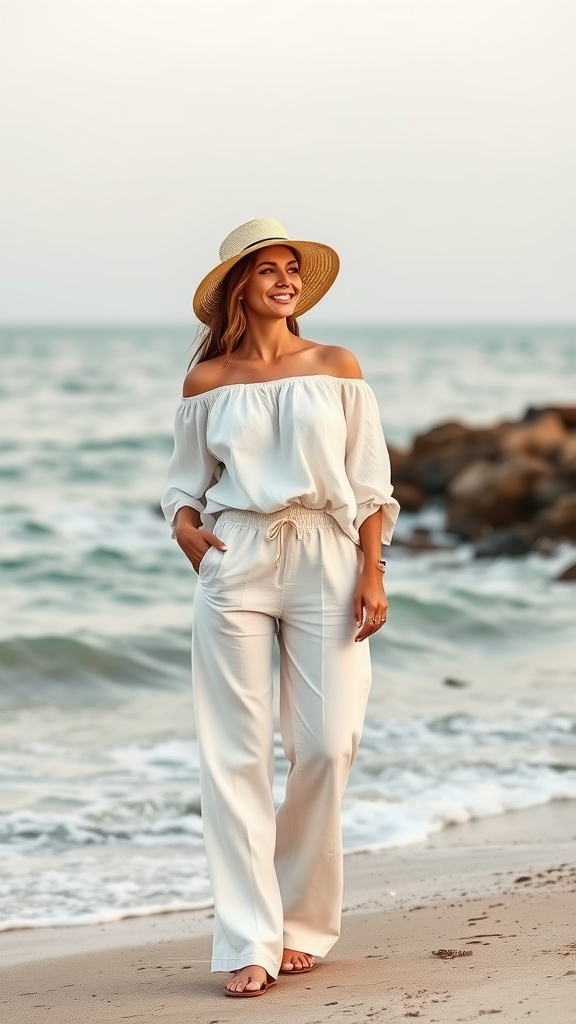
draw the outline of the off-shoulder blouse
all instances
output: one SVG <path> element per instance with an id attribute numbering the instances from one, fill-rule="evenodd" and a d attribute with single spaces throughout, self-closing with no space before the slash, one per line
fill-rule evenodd
<path id="1" fill-rule="evenodd" d="M 189 505 L 200 513 L 203 526 L 213 532 L 219 513 L 228 508 L 273 513 L 295 502 L 312 509 L 324 508 L 355 543 L 359 542 L 359 526 L 382 506 L 382 543 L 389 544 L 400 507 L 392 494 L 390 462 L 374 393 L 364 380 L 323 375 L 293 376 L 270 381 L 224 385 L 181 401 L 176 413 L 174 453 L 168 471 L 166 490 L 161 501 L 164 514 L 172 527 L 179 508 Z"/>

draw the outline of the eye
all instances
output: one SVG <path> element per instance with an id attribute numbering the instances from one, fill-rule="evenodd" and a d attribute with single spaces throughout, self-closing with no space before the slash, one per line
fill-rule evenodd
<path id="1" fill-rule="evenodd" d="M 291 267 L 288 272 L 291 273 L 297 274 L 298 275 L 300 271 L 299 272 L 299 267 Z"/>

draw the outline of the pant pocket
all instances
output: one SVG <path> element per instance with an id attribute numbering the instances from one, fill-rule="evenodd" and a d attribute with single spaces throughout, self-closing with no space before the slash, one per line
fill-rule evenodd
<path id="1" fill-rule="evenodd" d="M 213 546 L 212 544 L 206 551 L 199 564 L 198 571 L 199 580 L 203 583 L 217 570 L 218 562 L 222 557 L 223 553 Z"/>

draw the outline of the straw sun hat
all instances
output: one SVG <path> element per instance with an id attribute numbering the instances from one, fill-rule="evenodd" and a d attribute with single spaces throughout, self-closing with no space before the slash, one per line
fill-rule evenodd
<path id="1" fill-rule="evenodd" d="M 255 250 L 278 244 L 285 244 L 297 251 L 301 261 L 300 272 L 302 279 L 302 291 L 294 312 L 296 316 L 304 313 L 318 302 L 333 284 L 339 269 L 339 257 L 333 249 L 322 243 L 292 239 L 279 221 L 267 217 L 249 221 L 233 230 L 225 239 L 220 247 L 220 264 L 204 277 L 195 292 L 192 305 L 195 314 L 203 323 L 208 324 L 218 301 L 220 286 L 226 274 L 238 261 Z"/>

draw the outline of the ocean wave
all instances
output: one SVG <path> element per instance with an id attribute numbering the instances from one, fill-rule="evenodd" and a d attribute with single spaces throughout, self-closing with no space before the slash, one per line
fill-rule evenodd
<path id="1" fill-rule="evenodd" d="M 401 846 L 423 839 L 449 825 L 565 799 L 576 799 L 576 763 L 541 764 L 526 760 L 500 765 L 485 761 L 447 764 L 441 760 L 430 766 L 415 762 L 364 767 L 354 772 L 344 800 L 343 823 L 344 845 L 347 852 Z M 197 772 L 195 782 L 189 781 L 185 798 L 172 787 L 138 799 L 129 795 L 131 787 L 124 781 L 109 787 L 109 792 L 81 806 L 70 798 L 70 790 L 61 792 L 61 810 L 20 808 L 0 814 L 0 859 L 4 861 L 17 852 L 19 856 L 59 855 L 68 851 L 104 846 L 136 850 L 176 843 L 189 847 L 201 846 L 203 833 Z M 284 782 L 278 780 L 274 790 L 277 805 L 283 800 Z M 53 793 L 50 804 L 58 804 L 58 793 Z M 94 783 L 86 787 L 89 793 L 95 790 Z"/>
<path id="2" fill-rule="evenodd" d="M 430 753 L 460 759 L 465 752 L 474 759 L 483 748 L 498 752 L 499 760 L 517 756 L 518 748 L 549 755 L 550 748 L 569 747 L 576 754 L 576 714 L 551 712 L 543 706 L 523 706 L 516 702 L 509 701 L 494 704 L 491 714 L 482 716 L 460 712 L 437 716 L 396 719 L 366 723 L 357 763 L 373 765 L 378 751 L 386 750 L 386 758 L 405 757 L 412 754 L 417 760 Z"/>
<path id="3" fill-rule="evenodd" d="M 96 806 L 89 806 L 80 812 L 39 812 L 27 809 L 17 810 L 0 815 L 0 859 L 5 858 L 15 848 L 21 856 L 47 851 L 54 855 L 72 848 L 76 849 L 93 846 L 131 844 L 136 847 L 159 845 L 185 839 L 188 844 L 200 844 L 203 833 L 198 794 L 194 799 L 182 800 L 175 796 L 127 801 L 109 799 Z"/>
<path id="4" fill-rule="evenodd" d="M 0 761 L 0 775 L 14 802 L 21 791 L 22 804 L 0 815 L 0 929 L 108 921 L 134 915 L 153 914 L 208 905 L 210 894 L 202 837 L 198 750 L 195 740 L 160 737 L 154 742 L 138 742 L 77 752 L 62 745 L 34 742 L 22 743 L 19 752 L 4 752 Z M 345 854 L 402 847 L 420 842 L 453 825 L 563 800 L 576 800 L 576 716 L 507 703 L 487 717 L 459 714 L 368 722 L 343 804 L 343 833 Z M 283 799 L 287 768 L 278 734 L 275 738 L 276 775 L 274 793 L 276 805 Z M 67 765 L 67 775 L 41 780 L 36 776 L 50 764 Z"/>
<path id="5" fill-rule="evenodd" d="M 0 932 L 50 927 L 71 927 L 83 925 L 98 925 L 111 923 L 127 919 L 160 915 L 171 913 L 196 911 L 208 909 L 214 907 L 212 898 L 187 902 L 178 901 L 140 906 L 129 905 L 125 907 L 91 912 L 69 913 L 48 912 L 43 916 L 34 918 L 20 917 L 13 917 L 0 922 Z"/>
<path id="6" fill-rule="evenodd" d="M 374 787 L 362 791 L 352 786 L 345 800 L 343 818 L 346 853 L 352 853 L 401 847 L 422 841 L 449 826 L 538 806 L 558 800 L 576 800 L 576 768 L 569 766 L 554 766 L 519 763 L 512 767 L 495 771 L 494 766 L 477 764 L 451 767 L 447 772 L 443 769 L 424 778 L 416 772 L 407 771 L 396 774 L 385 787 Z"/>
<path id="7" fill-rule="evenodd" d="M 104 846 L 42 857 L 41 850 L 32 858 L 33 871 L 22 871 L 22 858 L 16 858 L 15 865 L 3 858 L 0 886 L 0 931 L 108 922 L 134 916 L 149 916 L 174 911 L 207 908 L 212 904 L 205 855 L 198 838 L 167 831 L 157 841 L 132 847 L 124 841 L 120 847 Z M 507 778 L 476 778 L 461 772 L 426 786 L 417 786 L 409 799 L 393 799 L 392 794 L 372 791 L 359 792 L 351 789 L 342 808 L 345 855 L 397 848 L 423 842 L 446 827 L 542 805 L 556 800 L 576 799 L 576 771 L 561 773 L 525 765 Z"/>
<path id="8" fill-rule="evenodd" d="M 113 695 L 119 688 L 170 686 L 174 678 L 180 680 L 182 667 L 188 663 L 187 638 L 175 636 L 172 645 L 154 644 L 141 637 L 131 642 L 125 637 L 115 643 L 110 639 L 105 647 L 103 642 L 63 636 L 37 636 L 8 639 L 0 642 L 0 677 L 2 681 L 0 692 L 0 706 L 26 706 L 62 698 L 71 705 Z"/>
<path id="9" fill-rule="evenodd" d="M 80 857 L 73 855 L 35 865 L 37 870 L 33 875 L 23 873 L 18 865 L 12 870 L 4 864 L 0 885 L 0 932 L 25 928 L 57 927 L 110 922 L 126 918 L 210 907 L 212 903 L 204 853 L 165 847 L 143 853 L 113 855 L 107 850 L 92 851 Z"/>

